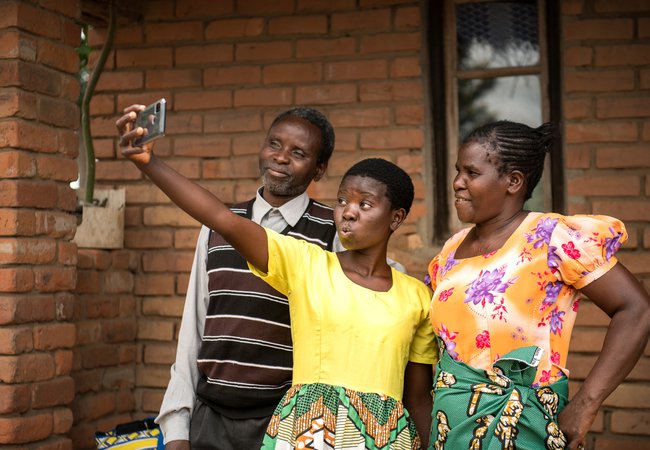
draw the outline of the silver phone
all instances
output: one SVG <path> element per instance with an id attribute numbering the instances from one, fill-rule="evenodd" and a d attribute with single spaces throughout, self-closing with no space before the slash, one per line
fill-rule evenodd
<path id="1" fill-rule="evenodd" d="M 134 146 L 140 146 L 153 140 L 164 136 L 165 132 L 166 99 L 162 98 L 146 107 L 144 110 L 139 113 L 136 119 L 135 127 L 141 127 L 145 129 L 145 134 L 142 136 L 134 140 Z"/>

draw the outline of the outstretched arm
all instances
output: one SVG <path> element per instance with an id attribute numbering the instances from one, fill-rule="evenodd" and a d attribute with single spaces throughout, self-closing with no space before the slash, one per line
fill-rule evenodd
<path id="1" fill-rule="evenodd" d="M 618 263 L 601 277 L 583 288 L 582 292 L 611 318 L 602 350 L 595 364 L 579 390 L 559 416 L 558 422 L 568 441 L 570 450 L 574 450 L 585 443 L 585 437 L 602 403 L 616 388 L 633 368 L 640 357 L 648 341 L 650 334 L 650 298 L 638 281 L 622 264 Z"/>
<path id="2" fill-rule="evenodd" d="M 417 430 L 422 442 L 422 448 L 428 448 L 429 437 L 432 420 L 432 397 L 431 393 L 433 382 L 433 370 L 431 365 L 412 362 L 408 362 L 405 371 L 404 389 L 403 402 L 415 424 Z"/>
<path id="3" fill-rule="evenodd" d="M 144 105 L 134 105 L 125 109 L 122 117 L 116 121 L 116 125 L 120 133 L 120 148 L 123 155 L 128 158 L 160 188 L 173 202 L 191 216 L 203 224 L 219 233 L 248 261 L 263 272 L 268 272 L 268 246 L 266 232 L 258 224 L 231 212 L 229 208 L 215 196 L 204 188 L 182 176 L 153 155 L 152 150 L 153 143 L 147 143 L 140 147 L 133 147 L 133 140 L 146 132 L 140 127 L 134 128 L 134 123 L 138 112 L 144 109 Z"/>

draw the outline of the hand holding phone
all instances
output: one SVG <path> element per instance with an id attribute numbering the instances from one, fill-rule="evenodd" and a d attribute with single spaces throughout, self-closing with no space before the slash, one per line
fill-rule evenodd
<path id="1" fill-rule="evenodd" d="M 140 146 L 153 140 L 164 136 L 165 130 L 166 99 L 162 98 L 146 107 L 145 109 L 138 114 L 135 123 L 135 127 L 141 127 L 145 129 L 145 134 L 132 142 L 136 146 Z"/>

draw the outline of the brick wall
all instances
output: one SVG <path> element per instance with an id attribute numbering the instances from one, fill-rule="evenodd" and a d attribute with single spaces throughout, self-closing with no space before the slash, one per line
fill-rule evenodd
<path id="1" fill-rule="evenodd" d="M 337 131 L 337 147 L 326 177 L 310 189 L 313 196 L 331 202 L 343 171 L 359 158 L 378 155 L 397 162 L 414 176 L 417 198 L 408 222 L 393 240 L 391 252 L 418 277 L 436 249 L 425 245 L 423 231 L 431 226 L 426 222 L 424 165 L 428 144 L 426 88 L 420 63 L 426 56 L 419 0 L 191 0 L 144 1 L 142 21 L 122 16 L 115 46 L 91 104 L 99 187 L 126 187 L 125 249 L 117 250 L 77 249 L 70 241 L 75 230 L 74 197 L 66 185 L 76 177 L 77 136 L 71 132 L 78 124 L 75 46 L 79 37 L 77 1 L 13 1 L 0 3 L 0 185 L 0 444 L 49 448 L 92 448 L 94 431 L 157 412 L 169 376 L 198 226 L 117 154 L 114 122 L 123 107 L 166 97 L 169 103 L 168 137 L 156 144 L 156 152 L 185 175 L 230 201 L 249 199 L 258 185 L 256 155 L 269 122 L 279 112 L 295 104 L 315 105 L 329 116 Z M 566 0 L 562 2 L 562 33 L 564 134 L 569 212 L 607 213 L 624 219 L 631 238 L 621 252 L 621 260 L 650 288 L 649 146 L 650 138 L 650 3 L 637 0 Z M 625 384 L 608 399 L 591 430 L 589 449 L 650 449 L 650 347 Z M 574 391 L 597 357 L 609 319 L 594 306 L 586 302 L 579 315 L 569 360 Z M 98 47 L 104 41 L 104 29 L 92 32 L 91 42 Z"/>
<path id="2" fill-rule="evenodd" d="M 78 44 L 78 27 L 73 23 L 79 12 L 75 4 L 3 1 L 0 5 L 0 447 L 10 444 L 37 449 L 72 449 L 72 440 L 66 436 L 72 425 L 73 415 L 70 407 L 75 394 L 72 372 L 75 335 L 74 317 L 77 250 L 71 241 L 76 228 L 75 207 L 77 198 L 68 183 L 77 178 L 77 137 L 74 131 L 79 120 L 76 102 L 79 91 L 75 76 L 79 60 L 73 48 Z"/>
<path id="3" fill-rule="evenodd" d="M 618 258 L 650 289 L 650 1 L 612 0 L 562 1 L 563 22 L 562 27 L 564 101 L 565 163 L 567 174 L 569 212 L 613 215 L 625 221 L 630 237 Z M 592 429 L 591 446 L 597 450 L 650 448 L 650 345 L 644 356 L 622 386 L 607 399 Z M 602 345 L 608 321 L 608 317 L 594 306 L 588 304 L 581 308 L 571 345 L 572 352 L 569 362 L 573 383 L 570 389 L 574 390 L 593 364 Z"/>

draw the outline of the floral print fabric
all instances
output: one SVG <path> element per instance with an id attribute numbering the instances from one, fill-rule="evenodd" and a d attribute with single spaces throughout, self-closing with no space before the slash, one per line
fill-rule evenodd
<path id="1" fill-rule="evenodd" d="M 502 248 L 491 253 L 457 260 L 454 253 L 471 228 L 460 231 L 448 240 L 441 251 L 430 263 L 426 282 L 435 291 L 431 305 L 431 320 L 435 332 L 445 343 L 446 350 L 453 359 L 467 363 L 473 367 L 488 370 L 502 356 L 517 348 L 534 345 L 544 350 L 535 379 L 534 386 L 550 384 L 568 375 L 566 364 L 569 343 L 579 304 L 579 289 L 601 276 L 616 264 L 615 253 L 627 237 L 624 225 L 613 217 L 584 215 L 564 216 L 558 214 L 530 212 Z"/>

